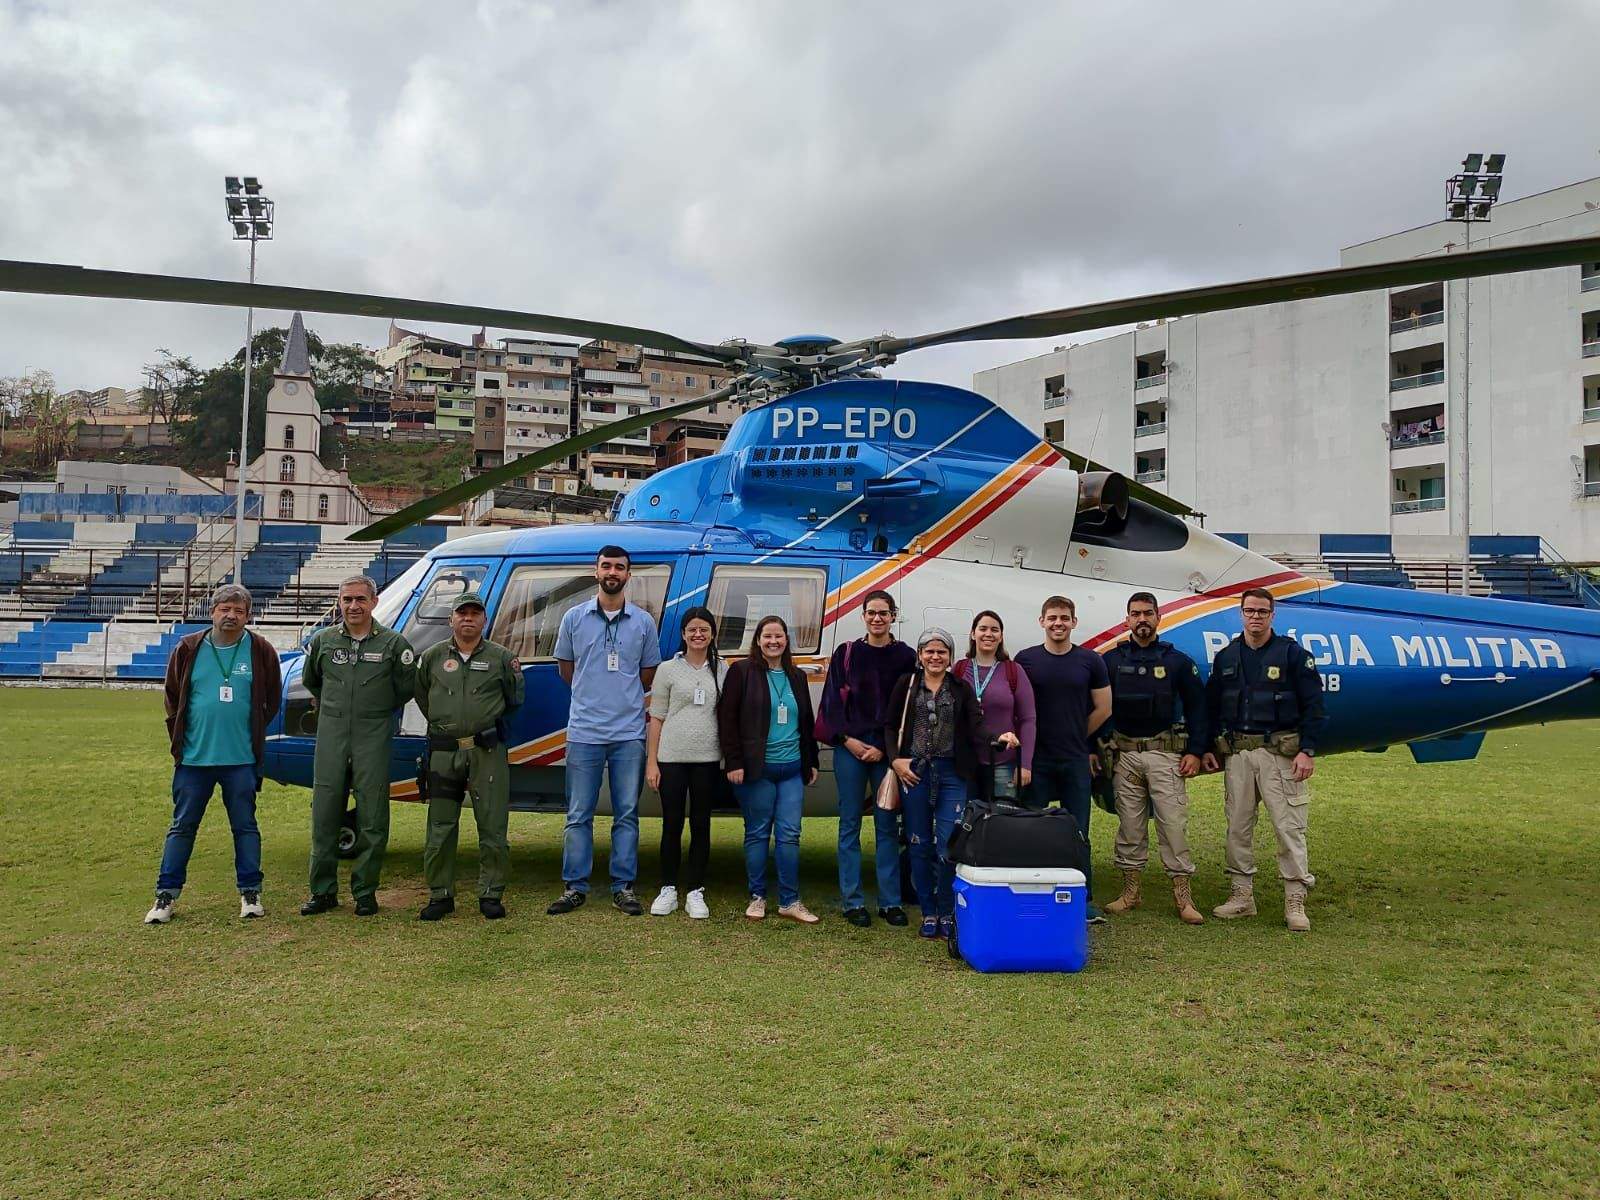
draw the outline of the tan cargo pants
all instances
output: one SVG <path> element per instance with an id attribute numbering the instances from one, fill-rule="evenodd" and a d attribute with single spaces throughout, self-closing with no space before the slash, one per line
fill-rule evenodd
<path id="1" fill-rule="evenodd" d="M 1187 803 L 1186 781 L 1177 773 L 1181 755 L 1171 751 L 1150 750 L 1120 752 L 1112 778 L 1119 824 L 1114 847 L 1114 865 L 1123 870 L 1143 870 L 1148 860 L 1148 822 L 1153 812 L 1156 825 L 1158 849 L 1164 871 L 1170 876 L 1193 876 L 1195 869 L 1187 841 Z"/>
<path id="2" fill-rule="evenodd" d="M 1253 878 L 1255 871 L 1253 839 L 1259 805 L 1265 804 L 1278 842 L 1277 861 L 1282 880 L 1314 886 L 1315 880 L 1308 867 L 1306 839 L 1310 794 L 1308 782 L 1294 779 L 1291 760 L 1265 747 L 1232 753 L 1225 760 L 1225 804 L 1227 827 L 1225 854 L 1226 872 L 1233 877 Z"/>

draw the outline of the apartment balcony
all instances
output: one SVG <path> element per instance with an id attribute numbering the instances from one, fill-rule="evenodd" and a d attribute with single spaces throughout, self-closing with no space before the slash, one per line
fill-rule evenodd
<path id="1" fill-rule="evenodd" d="M 1067 404 L 1068 396 L 1064 393 L 1047 393 L 1044 399 L 1043 406 L 1046 411 L 1062 408 Z"/>
<path id="2" fill-rule="evenodd" d="M 639 386 L 643 384 L 643 379 L 641 373 L 637 371 L 626 371 L 592 368 L 584 367 L 581 373 L 582 380 L 586 382 L 596 382 Z"/>
<path id="3" fill-rule="evenodd" d="M 1582 346 L 1582 356 L 1586 358 L 1600 356 L 1600 339 L 1585 341 Z"/>
<path id="4" fill-rule="evenodd" d="M 1600 290 L 1600 265 L 1590 264 L 1583 267 L 1580 283 L 1580 292 L 1586 292 Z"/>
<path id="5" fill-rule="evenodd" d="M 1584 423 L 1591 423 L 1600 421 L 1600 407 L 1586 407 L 1583 411 L 1582 419 Z"/>
<path id="6" fill-rule="evenodd" d="M 1136 473 L 1135 481 L 1142 484 L 1163 483 L 1168 475 L 1164 469 L 1159 469 Z"/>
<path id="7" fill-rule="evenodd" d="M 1391 335 L 1442 324 L 1445 318 L 1443 310 L 1434 312 L 1423 313 L 1394 320 L 1390 322 L 1390 331 Z"/>
<path id="8" fill-rule="evenodd" d="M 1403 392 L 1443 384 L 1445 377 L 1444 370 L 1435 370 L 1411 375 L 1392 378 L 1390 384 L 1390 392 Z M 1600 348 L 1600 343 L 1595 344 Z"/>
<path id="9" fill-rule="evenodd" d="M 1585 499 L 1600 497 L 1600 480 L 1586 481 L 1583 485 L 1583 495 Z"/>
<path id="10" fill-rule="evenodd" d="M 1136 378 L 1134 382 L 1135 392 L 1153 388 L 1165 387 L 1167 380 L 1167 374 L 1163 372 L 1158 374 L 1148 375 L 1142 378 Z"/>
<path id="11" fill-rule="evenodd" d="M 1399 435 L 1392 436 L 1390 440 L 1391 448 L 1396 450 L 1410 448 L 1442 444 L 1447 439 L 1444 431 L 1440 430 L 1429 433 L 1407 437 Z"/>
<path id="12" fill-rule="evenodd" d="M 1136 426 L 1134 433 L 1134 438 L 1139 439 L 1164 435 L 1167 430 L 1167 423 L 1163 421 L 1156 421 Z"/>
<path id="13" fill-rule="evenodd" d="M 1392 502 L 1391 507 L 1392 514 L 1397 515 L 1413 514 L 1444 511 L 1447 501 L 1442 497 L 1435 497 L 1426 499 L 1398 501 Z"/>

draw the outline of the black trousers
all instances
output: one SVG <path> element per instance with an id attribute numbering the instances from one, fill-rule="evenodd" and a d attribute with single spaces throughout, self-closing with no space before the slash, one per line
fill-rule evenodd
<path id="1" fill-rule="evenodd" d="M 659 790 L 662 804 L 663 820 L 660 859 L 662 886 L 679 887 L 684 893 L 704 886 L 709 855 L 711 813 L 721 789 L 721 768 L 718 762 L 660 762 L 661 781 Z M 682 870 L 682 836 L 686 811 L 690 830 L 690 844 L 687 870 Z"/>

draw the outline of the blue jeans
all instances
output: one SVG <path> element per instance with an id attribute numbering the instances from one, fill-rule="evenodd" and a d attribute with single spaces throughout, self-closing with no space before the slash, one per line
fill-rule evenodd
<path id="1" fill-rule="evenodd" d="M 953 758 L 944 757 L 930 760 L 914 760 L 912 769 L 919 775 L 919 784 L 905 790 L 902 803 L 910 841 L 912 879 L 923 916 L 953 916 L 955 867 L 948 857 L 949 842 L 968 797 L 968 783 L 955 771 Z"/>
<path id="2" fill-rule="evenodd" d="M 568 743 L 566 762 L 566 794 L 567 808 L 561 877 L 568 888 L 587 894 L 593 859 L 593 821 L 598 802 L 602 773 L 608 771 L 613 819 L 611 835 L 610 877 L 612 893 L 631 888 L 637 876 L 639 827 L 638 804 L 645 760 L 645 741 L 629 740 L 604 743 Z"/>
<path id="3" fill-rule="evenodd" d="M 1053 803 L 1066 810 L 1074 817 L 1087 845 L 1089 841 L 1092 776 L 1087 758 L 1062 761 L 1042 760 L 1036 758 L 1026 802 L 1033 808 L 1047 808 Z M 1092 898 L 1092 873 L 1086 880 L 1086 898 Z"/>
<path id="4" fill-rule="evenodd" d="M 235 766 L 202 767 L 179 765 L 175 768 L 172 786 L 174 815 L 165 840 L 156 889 L 177 898 L 183 888 L 196 834 L 213 792 L 219 785 L 233 835 L 237 889 L 241 892 L 260 890 L 262 883 L 260 832 L 256 820 L 256 769 L 253 763 Z"/>
<path id="5" fill-rule="evenodd" d="M 745 829 L 744 847 L 749 893 L 757 898 L 766 896 L 769 856 L 776 859 L 780 906 L 789 906 L 799 901 L 799 846 L 804 796 L 804 782 L 800 761 L 766 765 L 760 777 L 734 787 L 744 817 Z M 769 848 L 775 834 L 775 855 Z"/>
<path id="6" fill-rule="evenodd" d="M 878 787 L 888 770 L 887 757 L 873 764 L 863 763 L 840 746 L 834 753 L 834 770 L 839 801 L 838 872 L 842 906 L 845 911 L 866 906 L 861 881 L 861 856 L 860 837 L 864 803 L 872 807 L 875 834 L 875 863 L 879 907 L 893 907 L 901 904 L 898 813 L 877 808 L 875 798 Z"/>

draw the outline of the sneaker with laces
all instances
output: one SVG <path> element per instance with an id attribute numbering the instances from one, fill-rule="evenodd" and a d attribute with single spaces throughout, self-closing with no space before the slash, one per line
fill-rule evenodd
<path id="1" fill-rule="evenodd" d="M 670 885 L 666 885 L 661 888 L 650 909 L 651 916 L 663 916 L 670 915 L 678 909 L 678 895 L 676 887 Z"/>
<path id="2" fill-rule="evenodd" d="M 745 911 L 745 917 L 750 920 L 757 921 L 764 920 L 766 916 L 767 902 L 765 897 L 752 895 Z"/>
<path id="3" fill-rule="evenodd" d="M 612 892 L 612 902 L 614 907 L 630 917 L 641 915 L 644 909 L 631 887 L 625 887 Z"/>
<path id="4" fill-rule="evenodd" d="M 1107 924 L 1107 919 L 1101 909 L 1092 903 L 1087 905 L 1086 923 L 1090 925 L 1103 924 Z"/>
<path id="5" fill-rule="evenodd" d="M 240 919 L 257 919 L 265 916 L 264 907 L 261 901 L 259 889 L 240 892 Z"/>
<path id="6" fill-rule="evenodd" d="M 685 903 L 685 911 L 690 918 L 697 919 L 706 919 L 710 917 L 710 910 L 706 901 L 703 888 L 698 888 L 688 892 Z"/>
<path id="7" fill-rule="evenodd" d="M 547 907 L 547 915 L 562 915 L 570 913 L 583 906 L 587 899 L 587 893 L 579 891 L 571 887 L 567 887 L 560 896 Z"/>
<path id="8" fill-rule="evenodd" d="M 164 924 L 170 922 L 176 898 L 166 893 L 158 893 L 153 905 L 144 917 L 144 924 Z"/>
<path id="9" fill-rule="evenodd" d="M 820 918 L 809 910 L 802 902 L 797 901 L 792 904 L 781 906 L 778 910 L 779 916 L 804 924 L 814 924 L 819 922 Z"/>
<path id="10" fill-rule="evenodd" d="M 918 935 L 923 938 L 934 939 L 940 937 L 940 924 L 937 916 L 924 916 L 921 922 Z"/>

